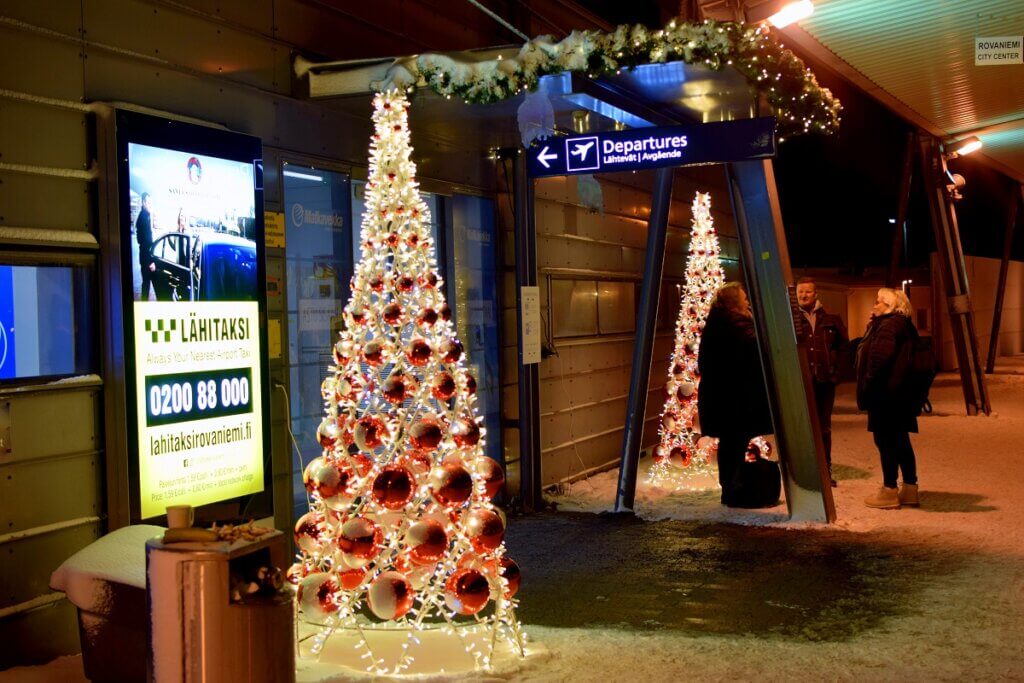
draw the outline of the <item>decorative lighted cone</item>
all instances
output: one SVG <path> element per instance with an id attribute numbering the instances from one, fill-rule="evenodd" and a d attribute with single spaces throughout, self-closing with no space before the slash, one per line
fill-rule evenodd
<path id="1" fill-rule="evenodd" d="M 687 488 L 694 476 L 711 472 L 710 459 L 717 441 L 701 436 L 697 431 L 697 400 L 700 379 L 697 367 L 697 358 L 702 332 L 714 295 L 725 282 L 719 256 L 720 250 L 710 211 L 710 194 L 697 193 L 692 204 L 693 219 L 686 271 L 686 283 L 682 292 L 680 310 L 676 325 L 675 345 L 669 368 L 665 402 L 660 427 L 660 442 L 655 452 L 655 462 L 650 471 L 650 481 L 656 485 Z"/>
<path id="2" fill-rule="evenodd" d="M 507 641 L 522 655 L 524 640 L 514 611 L 520 580 L 518 565 L 504 555 L 504 520 L 490 501 L 503 487 L 504 475 L 499 464 L 485 455 L 485 436 L 476 409 L 476 382 L 465 366 L 465 349 L 456 337 L 437 271 L 427 207 L 419 195 L 410 151 L 406 97 L 394 91 L 375 96 L 369 174 L 361 233 L 362 255 L 353 276 L 351 297 L 344 311 L 345 329 L 331 351 L 335 364 L 321 386 L 327 413 L 316 434 L 324 453 L 306 466 L 303 479 L 311 500 L 310 510 L 296 525 L 295 538 L 301 554 L 287 576 L 298 587 L 297 600 L 304 620 L 322 626 L 311 649 L 317 654 L 333 629 L 357 628 L 361 634 L 378 627 L 409 629 L 409 638 L 398 660 L 389 663 L 376 655 L 367 637 L 361 644 L 370 673 L 403 673 L 416 655 L 416 631 L 437 626 L 456 639 L 465 638 L 461 621 L 491 630 L 490 648 L 466 647 L 482 669 L 490 666 L 496 642 Z"/>

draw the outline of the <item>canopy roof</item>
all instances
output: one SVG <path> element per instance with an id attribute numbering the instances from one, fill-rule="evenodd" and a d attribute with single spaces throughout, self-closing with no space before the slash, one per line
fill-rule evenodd
<path id="1" fill-rule="evenodd" d="M 1017 0 L 815 0 L 815 13 L 799 25 L 782 29 L 786 42 L 794 43 L 832 67 L 916 125 L 942 139 L 957 139 L 976 134 L 985 144 L 981 152 L 994 167 L 1024 183 L 1024 65 L 975 66 L 975 36 L 1024 36 L 1024 2 Z"/>

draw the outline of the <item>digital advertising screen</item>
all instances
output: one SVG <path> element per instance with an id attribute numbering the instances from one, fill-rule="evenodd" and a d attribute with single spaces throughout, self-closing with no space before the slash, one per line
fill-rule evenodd
<path id="1" fill-rule="evenodd" d="M 163 515 L 169 505 L 189 504 L 195 507 L 235 500 L 244 509 L 248 498 L 268 488 L 267 427 L 268 396 L 266 363 L 263 223 L 261 148 L 258 138 L 121 111 L 117 115 L 117 133 L 121 172 L 119 183 L 121 209 L 122 297 L 124 301 L 126 395 L 133 517 L 144 520 Z"/>

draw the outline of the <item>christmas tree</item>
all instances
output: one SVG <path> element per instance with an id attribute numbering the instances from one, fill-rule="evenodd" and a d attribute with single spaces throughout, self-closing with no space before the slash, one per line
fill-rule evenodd
<path id="1" fill-rule="evenodd" d="M 520 577 L 517 565 L 504 555 L 505 516 L 490 502 L 505 484 L 501 465 L 484 455 L 484 434 L 476 411 L 475 380 L 464 364 L 464 345 L 456 338 L 438 274 L 427 206 L 419 194 L 411 152 L 406 97 L 398 90 L 375 96 L 365 212 L 362 219 L 362 255 L 352 280 L 351 296 L 344 310 L 345 328 L 333 350 L 334 365 L 321 386 L 327 413 L 316 434 L 324 453 L 306 466 L 304 477 L 311 509 L 296 523 L 295 537 L 301 553 L 288 578 L 298 585 L 298 603 L 304 620 L 320 627 L 311 650 L 317 654 L 335 629 L 359 629 L 361 650 L 371 673 L 401 673 L 410 667 L 423 629 L 435 628 L 465 641 L 465 623 L 490 630 L 489 648 L 464 642 L 480 667 L 489 668 L 497 639 L 506 639 L 522 654 L 522 635 L 514 612 Z M 388 662 L 374 653 L 367 629 L 409 630 L 398 661 Z"/>
<path id="2" fill-rule="evenodd" d="M 676 325 L 675 345 L 671 360 L 666 388 L 667 398 L 661 417 L 660 440 L 650 472 L 650 483 L 685 487 L 694 476 L 710 472 L 710 457 L 716 447 L 716 439 L 702 437 L 695 430 L 699 376 L 697 360 L 702 331 L 714 296 L 725 281 L 720 261 L 720 248 L 710 212 L 710 195 L 697 192 L 692 205 L 692 228 L 686 270 L 686 283 L 682 293 L 680 310 Z"/>

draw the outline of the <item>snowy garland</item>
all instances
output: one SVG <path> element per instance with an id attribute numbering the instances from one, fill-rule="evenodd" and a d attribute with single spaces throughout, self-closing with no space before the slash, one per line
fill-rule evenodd
<path id="1" fill-rule="evenodd" d="M 641 65 L 679 61 L 718 70 L 731 66 L 745 77 L 756 92 L 765 97 L 772 107 L 782 136 L 809 132 L 832 133 L 839 129 L 841 105 L 829 90 L 820 86 L 811 70 L 794 54 L 783 46 L 767 26 L 710 21 L 694 24 L 673 20 L 663 29 L 653 31 L 641 25 L 621 25 L 612 32 L 574 31 L 557 44 L 548 36 L 541 36 L 525 44 L 514 58 L 469 62 L 441 54 L 424 54 L 396 65 L 382 82 L 372 84 L 378 91 L 395 87 L 409 90 L 424 85 L 441 95 L 460 98 L 468 103 L 493 103 L 514 96 L 524 90 L 536 90 L 540 77 L 566 72 L 580 72 L 592 77 L 607 76 Z"/>

